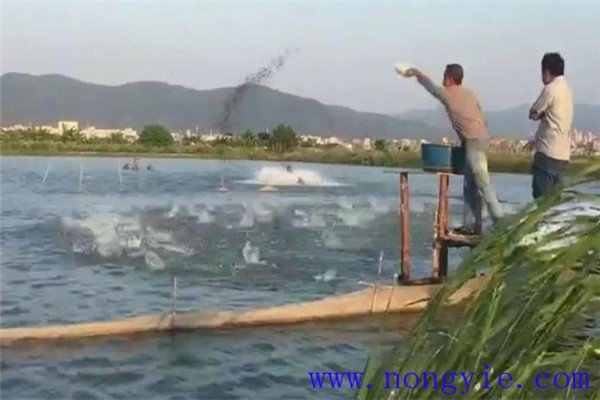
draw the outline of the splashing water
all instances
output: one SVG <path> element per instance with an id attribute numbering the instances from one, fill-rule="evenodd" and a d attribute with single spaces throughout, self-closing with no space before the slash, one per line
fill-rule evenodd
<path id="1" fill-rule="evenodd" d="M 117 256 L 129 249 L 134 250 L 139 249 L 141 242 L 141 227 L 138 219 L 129 217 L 125 217 L 117 214 L 108 213 L 95 215 L 82 219 L 76 219 L 68 217 L 62 219 L 62 224 L 66 229 L 68 234 L 74 237 L 72 250 L 77 253 L 89 254 L 96 252 L 103 257 L 110 257 Z"/>
<path id="2" fill-rule="evenodd" d="M 351 210 L 344 209 L 336 211 L 336 215 L 339 219 L 342 225 L 357 227 L 363 227 L 368 224 L 372 222 L 376 217 L 372 211 L 368 210 L 356 210 L 358 209 Z"/>
<path id="3" fill-rule="evenodd" d="M 215 218 L 208 209 L 201 207 L 199 208 L 197 207 L 196 206 L 190 214 L 196 217 L 199 224 L 210 224 L 214 223 L 216 219 Z"/>
<path id="4" fill-rule="evenodd" d="M 241 220 L 238 226 L 240 228 L 250 228 L 254 227 L 255 223 L 255 220 L 254 215 L 251 209 L 247 208 L 246 208 Z"/>
<path id="5" fill-rule="evenodd" d="M 392 211 L 392 207 L 390 203 L 384 200 L 378 198 L 374 196 L 370 196 L 369 199 L 369 203 L 371 207 L 372 211 L 378 214 L 386 214 Z"/>
<path id="6" fill-rule="evenodd" d="M 337 250 L 344 249 L 345 247 L 342 241 L 334 232 L 330 231 L 323 231 L 321 234 L 321 241 L 326 248 Z"/>
<path id="7" fill-rule="evenodd" d="M 337 199 L 337 201 L 338 205 L 342 208 L 348 210 L 349 210 L 353 209 L 354 205 L 352 203 L 347 197 L 343 196 Z"/>
<path id="8" fill-rule="evenodd" d="M 139 216 L 132 217 L 111 213 L 103 213 L 83 218 L 66 217 L 61 219 L 61 224 L 64 230 L 62 234 L 71 241 L 71 248 L 73 253 L 83 255 L 97 255 L 104 258 L 127 257 L 135 258 L 144 257 L 149 264 L 158 265 L 154 256 L 148 252 L 156 253 L 152 250 L 158 250 L 190 256 L 195 254 L 195 250 L 184 244 L 176 243 L 171 231 L 156 230 L 147 224 L 143 224 Z"/>
<path id="9" fill-rule="evenodd" d="M 353 185 L 338 182 L 327 179 L 317 171 L 305 169 L 295 169 L 291 172 L 282 167 L 263 167 L 255 174 L 254 178 L 238 181 L 239 183 L 251 185 L 274 186 L 284 186 L 288 187 L 292 186 L 301 187 L 344 187 Z"/>
<path id="10" fill-rule="evenodd" d="M 148 240 L 154 240 L 158 242 L 170 242 L 173 240 L 171 231 L 156 231 L 148 225 L 146 228 L 146 235 Z"/>
<path id="11" fill-rule="evenodd" d="M 243 256 L 245 261 L 247 265 L 256 264 L 262 265 L 266 264 L 266 261 L 261 259 L 260 254 L 260 250 L 257 246 L 252 246 L 250 241 L 247 241 L 242 251 Z"/>
<path id="12" fill-rule="evenodd" d="M 337 271 L 335 269 L 331 268 L 322 274 L 317 275 L 314 277 L 316 281 L 328 282 L 333 280 L 336 279 L 337 275 Z"/>
<path id="13" fill-rule="evenodd" d="M 232 112 L 242 99 L 246 92 L 254 85 L 259 85 L 271 77 L 276 72 L 283 67 L 292 52 L 287 48 L 283 53 L 270 61 L 268 65 L 262 68 L 256 72 L 249 75 L 245 78 L 244 83 L 236 87 L 232 95 L 226 102 L 224 108 L 223 117 L 217 125 L 217 128 L 222 132 L 227 132 L 227 130 L 231 128 L 230 123 Z"/>
<path id="14" fill-rule="evenodd" d="M 324 218 L 317 214 L 311 214 L 301 217 L 303 218 L 297 218 L 292 221 L 292 226 L 296 228 L 324 228 L 328 226 Z"/>
<path id="15" fill-rule="evenodd" d="M 181 214 L 181 207 L 178 205 L 176 205 L 166 212 L 165 214 L 168 218 L 172 218 L 176 217 L 180 212 Z"/>
<path id="16" fill-rule="evenodd" d="M 157 271 L 159 270 L 163 270 L 166 268 L 164 263 L 160 256 L 154 252 L 150 250 L 145 253 L 144 261 L 149 268 L 149 269 Z"/>
<path id="17" fill-rule="evenodd" d="M 271 167 L 264 167 L 256 174 L 255 179 L 257 183 L 264 185 L 287 186 L 322 186 L 324 183 L 324 179 L 322 175 L 316 171 L 304 169 L 297 169 L 290 172 L 283 168 Z"/>
<path id="18" fill-rule="evenodd" d="M 250 211 L 257 222 L 262 223 L 270 223 L 273 218 L 273 212 L 269 209 L 265 207 L 265 205 L 259 202 L 253 203 Z"/>

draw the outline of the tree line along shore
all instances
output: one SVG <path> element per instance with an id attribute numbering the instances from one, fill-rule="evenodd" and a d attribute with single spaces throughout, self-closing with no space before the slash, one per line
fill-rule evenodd
<path id="1" fill-rule="evenodd" d="M 199 142 L 193 137 L 175 141 L 167 129 L 159 125 L 150 125 L 143 128 L 138 140 L 131 142 L 116 134 L 106 138 L 87 138 L 76 131 L 68 131 L 59 136 L 40 130 L 7 132 L 0 136 L 0 155 L 20 155 L 109 156 L 184 157 L 204 159 L 226 159 L 324 163 L 392 167 L 405 167 L 418 168 L 422 165 L 419 152 L 409 148 L 393 149 L 383 140 L 376 140 L 374 148 L 370 150 L 360 149 L 350 149 L 336 145 L 318 145 L 299 141 L 297 136 L 291 127 L 281 124 L 271 133 L 262 132 L 256 135 L 249 130 L 240 135 L 230 135 L 210 143 Z M 528 173 L 531 161 L 531 154 L 523 152 L 490 152 L 488 156 L 489 167 L 492 172 Z M 590 165 L 600 163 L 600 157 L 589 156 L 573 158 L 569 169 L 575 171 Z"/>

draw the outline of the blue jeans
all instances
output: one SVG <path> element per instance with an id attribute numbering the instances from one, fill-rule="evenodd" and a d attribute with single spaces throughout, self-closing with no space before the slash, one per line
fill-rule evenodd
<path id="1" fill-rule="evenodd" d="M 482 202 L 486 204 L 490 217 L 495 225 L 502 217 L 502 210 L 497 198 L 496 193 L 491 183 L 488 168 L 484 146 L 467 142 L 464 146 L 465 148 L 466 163 L 464 175 L 463 195 L 465 200 L 464 221 L 464 226 L 471 229 L 475 230 L 476 226 L 475 219 L 481 214 L 482 206 Z"/>
<path id="2" fill-rule="evenodd" d="M 562 184 L 562 180 L 568 166 L 569 162 L 564 160 L 559 160 L 551 158 L 540 152 L 536 152 L 534 158 L 531 168 L 531 172 L 533 176 L 532 184 L 533 198 L 536 199 L 548 193 L 554 186 Z"/>

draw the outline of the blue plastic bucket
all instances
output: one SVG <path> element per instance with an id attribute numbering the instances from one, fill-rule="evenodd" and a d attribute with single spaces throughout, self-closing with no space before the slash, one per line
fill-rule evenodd
<path id="1" fill-rule="evenodd" d="M 461 174 L 464 172 L 465 162 L 465 155 L 464 148 L 431 143 L 425 143 L 421 145 L 421 154 L 423 169 L 428 172 L 443 172 L 448 173 Z"/>

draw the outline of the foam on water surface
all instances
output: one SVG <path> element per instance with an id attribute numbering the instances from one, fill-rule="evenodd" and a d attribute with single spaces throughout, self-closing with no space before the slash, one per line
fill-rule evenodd
<path id="1" fill-rule="evenodd" d="M 272 167 L 263 167 L 255 174 L 254 178 L 240 181 L 239 183 L 265 186 L 266 187 L 288 186 L 293 187 L 340 187 L 349 185 L 338 182 L 325 179 L 323 175 L 316 171 L 308 169 L 294 169 L 290 172 L 284 168 Z"/>

